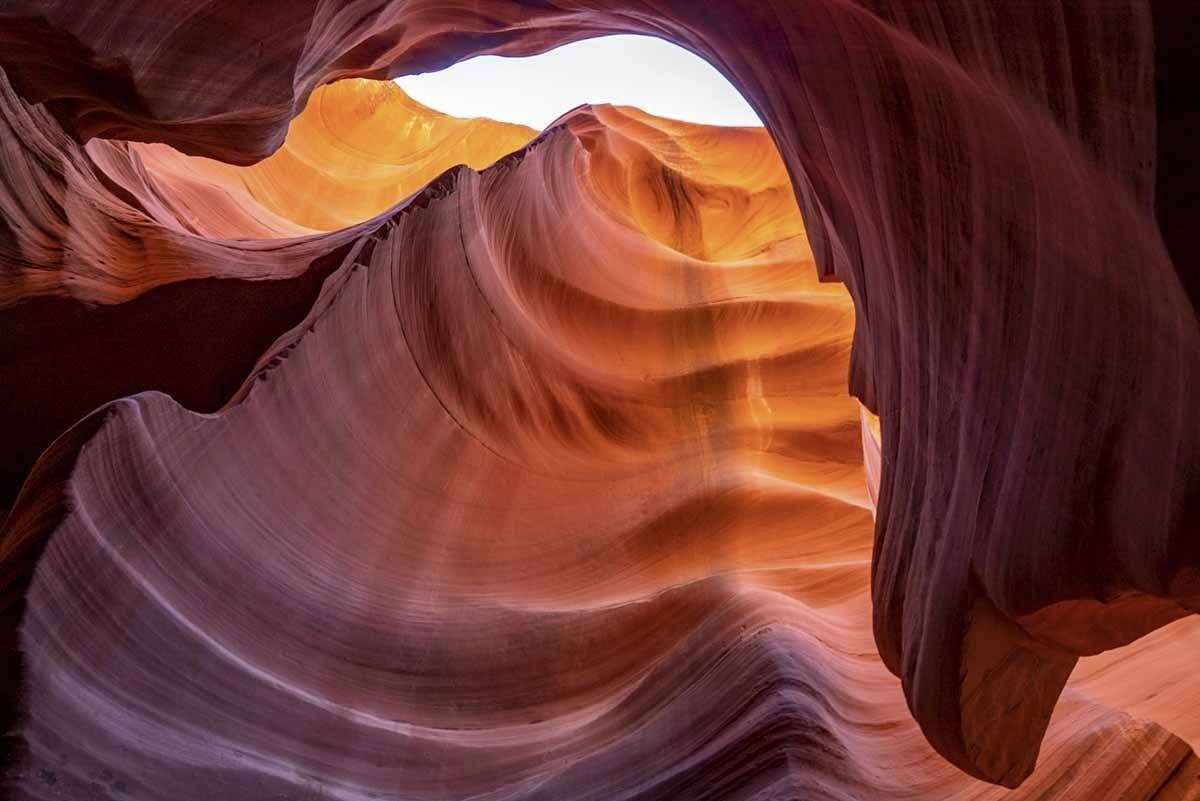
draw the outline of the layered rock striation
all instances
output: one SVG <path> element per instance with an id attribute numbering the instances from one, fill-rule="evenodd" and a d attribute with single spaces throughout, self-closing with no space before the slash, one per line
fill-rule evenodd
<path id="1" fill-rule="evenodd" d="M 0 10 L 4 160 L 0 165 L 0 294 L 15 457 L 5 469 L 13 506 L 0 541 L 16 794 L 32 798 L 88 792 L 115 797 L 576 798 L 998 797 L 1002 792 L 944 764 L 1034 798 L 1190 798 L 1196 791 L 1193 658 L 1200 605 L 1200 430 L 1190 412 L 1200 365 L 1191 246 L 1181 224 L 1191 175 L 1179 143 L 1193 113 L 1182 86 L 1187 9 L 1134 2 L 993 7 L 902 3 L 424 2 L 167 6 L 135 0 L 95 10 L 47 0 Z M 443 170 L 436 153 L 485 167 L 509 142 L 394 99 L 382 129 L 411 114 L 439 133 L 404 140 L 414 160 L 399 167 L 362 115 L 367 85 L 321 83 L 435 68 L 477 53 L 531 53 L 574 38 L 613 31 L 659 34 L 705 55 L 743 90 L 769 131 L 691 127 L 620 108 L 581 108 L 491 168 Z M 283 135 L 306 100 L 327 122 Z"/>

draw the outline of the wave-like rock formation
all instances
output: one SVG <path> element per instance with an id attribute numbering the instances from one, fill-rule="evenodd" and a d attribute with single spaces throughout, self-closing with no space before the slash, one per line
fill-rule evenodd
<path id="1" fill-rule="evenodd" d="M 205 158 L 187 157 L 166 146 L 95 140 L 83 148 L 60 132 L 45 112 L 20 101 L 0 74 L 1 120 L 12 156 L 0 173 L 0 207 L 8 224 L 0 233 L 0 308 L 10 307 L 0 357 L 9 391 L 0 397 L 0 438 L 9 448 L 0 468 L 0 510 L 8 507 L 37 456 L 68 426 L 105 402 L 146 389 L 164 390 L 190 408 L 212 412 L 230 397 L 269 342 L 305 315 L 320 285 L 360 235 L 353 227 L 319 238 L 306 222 L 355 224 L 387 210 L 455 164 L 483 167 L 528 143 L 534 131 L 489 120 L 460 120 L 421 107 L 391 83 L 349 80 L 321 88 L 296 121 L 284 149 L 252 168 L 234 168 Z M 189 280 L 237 278 L 194 286 Z"/>
<path id="2" fill-rule="evenodd" d="M 430 182 L 450 167 L 461 163 L 479 170 L 527 144 L 538 134 L 533 129 L 486 119 L 458 119 L 421 106 L 392 82 L 350 79 L 321 87 L 312 94 L 303 112 L 292 121 L 284 144 L 267 159 L 244 169 L 209 159 L 187 157 L 167 145 L 129 145 L 145 169 L 159 182 L 170 186 L 159 191 L 178 204 L 172 211 L 175 217 L 191 221 L 203 235 L 213 237 L 268 237 L 297 236 L 349 226 L 387 210 Z M 233 201 L 237 211 L 221 208 Z"/>
<path id="3" fill-rule="evenodd" d="M 4 686 L 13 795 L 22 798 L 1042 798 L 1185 799 L 1200 794 L 1195 670 L 1200 602 L 1200 429 L 1192 414 L 1200 370 L 1188 139 L 1196 118 L 1187 44 L 1197 22 L 1183 3 L 1038 3 L 548 1 L 202 4 L 21 1 L 0 9 L 0 287 L 9 514 L 0 541 Z M 482 172 L 451 162 L 492 163 L 510 144 L 479 121 L 450 121 L 369 84 L 319 84 L 430 69 L 479 53 L 522 54 L 601 32 L 654 33 L 693 49 L 725 71 L 757 109 L 768 130 L 705 128 L 655 119 L 632 109 L 583 107 Z"/>

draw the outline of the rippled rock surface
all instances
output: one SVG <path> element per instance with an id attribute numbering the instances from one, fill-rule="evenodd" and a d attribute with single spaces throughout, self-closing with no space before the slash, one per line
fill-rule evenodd
<path id="1" fill-rule="evenodd" d="M 0 9 L 0 316 L 6 522 L 0 540 L 9 793 L 18 798 L 1047 798 L 1195 798 L 1200 633 L 1196 395 L 1200 358 L 1192 246 L 1180 223 L 1188 208 L 1186 10 L 1126 3 L 983 7 L 901 3 L 324 3 L 188 6 L 130 0 L 107 8 L 28 1 Z M 582 36 L 620 31 L 662 34 L 711 58 L 757 106 L 768 131 L 687 126 L 618 107 L 580 107 L 544 132 L 443 117 L 371 83 L 321 83 L 434 68 L 480 52 L 530 53 Z"/>

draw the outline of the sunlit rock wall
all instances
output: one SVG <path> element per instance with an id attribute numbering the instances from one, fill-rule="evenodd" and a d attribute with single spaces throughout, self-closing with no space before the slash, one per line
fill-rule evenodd
<path id="1" fill-rule="evenodd" d="M 1196 651 L 1198 430 L 1191 408 L 1200 362 L 1190 247 L 1178 221 L 1186 207 L 1184 8 L 1128 3 L 977 7 L 900 3 L 311 3 L 181 9 L 131 0 L 110 8 L 32 1 L 0 10 L 3 122 L 0 255 L 6 426 L 13 432 L 3 539 L 6 713 L 13 793 L 19 797 L 660 798 L 1192 798 L 1196 792 Z M 320 144 L 323 131 L 373 138 L 370 124 L 330 123 L 284 144 L 288 120 L 303 108 L 362 110 L 362 93 L 321 82 L 433 68 L 479 52 L 530 53 L 576 37 L 619 31 L 661 34 L 707 56 L 742 88 L 770 131 L 702 129 L 615 108 L 578 109 L 527 147 L 479 172 L 437 161 L 454 137 L 413 138 L 414 168 L 396 171 L 384 144 L 359 159 Z M 302 173 L 271 166 L 318 152 Z M 432 116 L 395 98 L 389 115 Z M 331 189 L 357 170 L 361 193 Z"/>

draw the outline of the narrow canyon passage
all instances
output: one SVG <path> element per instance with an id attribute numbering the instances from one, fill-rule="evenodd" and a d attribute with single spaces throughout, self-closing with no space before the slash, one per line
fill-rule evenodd
<path id="1" fill-rule="evenodd" d="M 387 138 L 393 157 L 425 178 L 464 158 L 500 163 L 477 172 L 456 166 L 394 210 L 395 172 L 355 208 L 338 202 L 362 187 L 335 183 L 340 155 L 302 115 L 283 150 L 259 167 L 231 168 L 150 145 L 93 146 L 131 194 L 148 187 L 173 216 L 253 227 L 275 219 L 274 237 L 315 218 L 314 200 L 285 182 L 330 182 L 315 199 L 370 219 L 305 319 L 270 348 L 242 390 L 217 414 L 193 414 L 161 392 L 140 393 L 97 411 L 71 477 L 71 503 L 38 565 L 22 632 L 27 710 L 16 786 L 31 799 L 90 789 L 117 797 L 543 798 L 986 797 L 1005 794 L 954 772 L 925 744 L 870 639 L 868 605 L 873 518 L 862 462 L 859 404 L 845 393 L 854 308 L 841 285 L 819 283 L 784 166 L 764 129 L 712 128 L 655 118 L 631 108 L 583 108 L 512 156 L 502 157 L 503 138 L 412 104 L 394 84 L 353 81 L 321 89 L 312 108 L 332 120 L 357 120 L 379 139 L 414 116 L 433 121 L 430 149 Z M 1153 792 L 1190 752 L 1167 732 L 1071 693 L 1048 747 L 1065 755 L 1021 790 L 1032 799 L 1065 780 L 1079 791 L 1117 785 L 1132 794 Z M 316 176 L 276 163 L 309 146 Z M 40 525 L 36 506 L 16 510 L 9 531 Z M 214 214 L 210 186 L 224 187 Z"/>
<path id="2" fill-rule="evenodd" d="M 0 306 L 4 461 L 0 563 L 5 792 L 17 799 L 1194 799 L 1200 790 L 1194 656 L 1200 643 L 1194 538 L 1197 428 L 1181 411 L 1200 368 L 1196 317 L 1155 223 L 1149 9 L 1113 5 L 1083 26 L 1053 2 L 1023 25 L 1005 13 L 914 12 L 901 3 L 695 7 L 670 3 L 497 3 L 492 10 L 402 2 L 345 10 L 317 2 L 289 24 L 271 2 L 253 22 L 226 8 L 181 19 L 137 13 L 137 0 L 112 13 L 167 46 L 141 51 L 86 12 L 70 20 L 49 0 L 0 14 Z M 686 44 L 735 80 L 768 127 L 724 128 L 667 120 L 627 106 L 583 105 L 544 130 L 438 113 L 381 78 L 487 52 L 527 54 L 573 38 L 609 31 L 653 32 Z M 247 38 L 260 72 L 204 54 L 205 82 L 188 59 L 225 38 Z M 1065 85 L 1040 66 L 1102 39 L 1112 56 L 1079 64 Z"/>
<path id="3" fill-rule="evenodd" d="M 632 109 L 580 109 L 525 150 L 480 173 L 458 167 L 379 221 L 329 280 L 309 317 L 270 349 L 240 395 L 216 416 L 188 413 L 165 395 L 146 392 L 108 407 L 73 472 L 71 510 L 39 563 L 23 631 L 29 711 L 24 785 L 33 796 L 108 772 L 128 790 L 147 795 L 249 797 L 309 785 L 336 797 L 572 796 L 575 786 L 602 797 L 676 791 L 725 794 L 746 785 L 811 782 L 775 762 L 782 748 L 823 752 L 844 727 L 825 707 L 836 686 L 810 688 L 809 662 L 825 671 L 859 661 L 837 633 L 864 601 L 872 522 L 859 453 L 858 405 L 843 390 L 854 312 L 842 287 L 818 283 L 783 163 L 762 129 L 716 129 L 656 119 Z M 146 182 L 172 211 L 202 195 L 168 181 L 202 168 L 150 147 Z M 383 90 L 385 116 L 407 108 L 399 89 L 359 83 L 328 88 L 352 105 Z M 776 714 L 795 705 L 828 720 L 776 729 Z M 747 774 L 724 777 L 726 751 L 757 751 Z M 97 675 L 137 677 L 137 691 L 94 684 Z M 751 689 L 765 669 L 781 687 L 761 698 Z M 247 209 L 259 184 L 251 179 L 231 207 Z M 95 706 L 105 692 L 116 692 L 121 714 Z M 681 669 L 697 674 L 690 692 L 671 678 Z M 311 213 L 297 207 L 275 209 L 281 219 Z M 178 722 L 187 718 L 194 735 L 182 743 Z M 858 609 L 857 644 L 868 637 Z"/>

